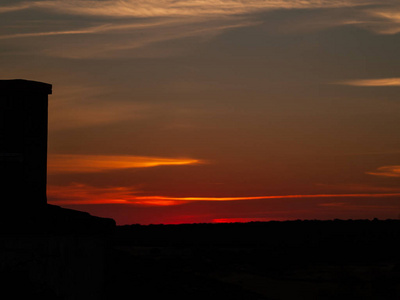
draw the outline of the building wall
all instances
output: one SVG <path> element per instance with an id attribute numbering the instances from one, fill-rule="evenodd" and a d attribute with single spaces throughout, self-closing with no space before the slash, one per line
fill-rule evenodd
<path id="1" fill-rule="evenodd" d="M 16 209 L 23 211 L 38 208 L 46 204 L 47 149 L 47 129 L 48 107 L 48 90 L 39 88 L 31 82 L 23 81 L 18 81 L 10 86 L 9 84 L 4 87 L 4 81 L 0 81 L 0 165 L 1 191 L 1 202 L 3 206 L 7 206 L 9 210 Z"/>

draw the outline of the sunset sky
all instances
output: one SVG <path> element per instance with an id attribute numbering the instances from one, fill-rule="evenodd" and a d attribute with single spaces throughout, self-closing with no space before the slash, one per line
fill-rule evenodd
<path id="1" fill-rule="evenodd" d="M 298 219 L 373 219 L 400 218 L 400 0 L 57 0 L 40 0 L 34 1 L 0 0 L 0 79 L 27 79 L 53 84 L 53 95 L 49 96 L 48 183 L 48 203 L 84 211 L 95 215 L 114 218 L 118 224 L 141 224 L 258 221 Z"/>

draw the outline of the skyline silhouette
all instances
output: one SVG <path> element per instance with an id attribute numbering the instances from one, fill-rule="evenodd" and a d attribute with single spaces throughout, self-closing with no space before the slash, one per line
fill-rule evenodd
<path id="1" fill-rule="evenodd" d="M 298 1 L 294 0 L 262 1 L 207 0 L 203 1 L 161 1 L 148 0 L 98 1 L 76 0 L 74 5 L 60 1 L 16 1 L 0 3 L 0 79 L 24 78 L 51 83 L 54 91 L 49 106 L 47 203 L 116 220 L 117 224 L 157 224 L 315 219 L 394 219 L 399 217 L 400 146 L 398 136 L 400 129 L 400 109 L 398 95 L 400 79 L 398 10 L 400 5 L 391 0 Z"/>
<path id="2" fill-rule="evenodd" d="M 2 209 L 0 231 L 4 233 L 45 233 L 54 232 L 58 233 L 67 232 L 96 232 L 113 228 L 115 221 L 111 219 L 104 219 L 92 216 L 88 213 L 71 210 L 47 204 L 47 155 L 48 113 L 48 95 L 52 93 L 52 85 L 35 81 L 19 79 L 12 80 L 0 80 L 0 173 L 0 187 L 2 203 Z"/>

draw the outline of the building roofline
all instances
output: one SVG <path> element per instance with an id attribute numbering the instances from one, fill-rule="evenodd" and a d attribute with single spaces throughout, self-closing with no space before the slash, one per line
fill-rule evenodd
<path id="1" fill-rule="evenodd" d="M 37 92 L 49 94 L 52 94 L 52 85 L 50 84 L 36 81 L 21 79 L 9 79 L 7 80 L 0 80 L 0 93 L 16 93 L 25 92 L 23 93 Z"/>

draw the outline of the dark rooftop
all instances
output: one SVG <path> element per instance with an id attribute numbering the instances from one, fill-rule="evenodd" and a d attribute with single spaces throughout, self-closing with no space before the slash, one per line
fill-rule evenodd
<path id="1" fill-rule="evenodd" d="M 0 80 L 0 93 L 4 93 L 4 92 L 8 93 L 25 92 L 29 93 L 32 92 L 37 92 L 49 94 L 52 94 L 52 85 L 46 83 L 35 81 L 20 79 L 11 79 L 7 80 Z"/>

